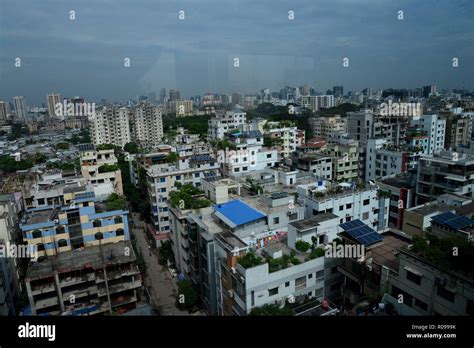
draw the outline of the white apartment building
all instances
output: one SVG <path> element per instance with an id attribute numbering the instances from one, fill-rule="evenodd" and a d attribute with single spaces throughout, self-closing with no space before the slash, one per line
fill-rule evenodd
<path id="1" fill-rule="evenodd" d="M 235 110 L 228 111 L 224 114 L 219 114 L 215 117 L 210 119 L 208 122 L 208 140 L 220 140 L 224 139 L 224 135 L 228 132 L 235 129 L 241 129 L 242 126 L 246 124 L 247 120 L 246 116 L 246 112 L 240 109 L 233 109 Z"/>
<path id="2" fill-rule="evenodd" d="M 297 187 L 298 197 L 298 201 L 305 205 L 306 209 L 306 217 L 316 216 L 325 213 L 332 213 L 338 216 L 340 224 L 346 222 L 358 219 L 377 230 L 380 230 L 388 226 L 389 198 L 379 197 L 377 187 L 372 187 L 356 188 L 353 184 L 350 188 L 345 184 L 340 184 L 335 186 L 325 181 L 320 181 L 313 184 L 300 185 Z"/>
<path id="3" fill-rule="evenodd" d="M 195 155 L 186 160 L 190 163 L 186 169 L 181 169 L 175 164 L 165 164 L 153 165 L 147 168 L 148 196 L 152 211 L 152 218 L 155 226 L 156 234 L 170 232 L 169 214 L 167 204 L 169 192 L 176 190 L 175 182 L 178 182 L 184 185 L 189 183 L 197 187 L 201 187 L 201 180 L 207 176 L 217 177 L 219 169 L 215 159 L 208 155 Z"/>
<path id="4" fill-rule="evenodd" d="M 319 110 L 321 108 L 327 108 L 334 107 L 335 105 L 335 99 L 333 95 L 322 95 L 318 96 L 302 96 L 300 100 L 300 103 L 302 107 L 309 109 L 314 112 Z"/>
<path id="5" fill-rule="evenodd" d="M 15 96 L 14 99 L 14 104 L 15 112 L 17 119 L 18 120 L 22 122 L 26 121 L 27 112 L 26 107 L 26 102 L 24 97 L 22 96 Z"/>
<path id="6" fill-rule="evenodd" d="M 92 121 L 91 128 L 91 133 L 93 142 L 95 145 L 106 144 L 113 144 L 122 147 L 131 141 L 131 134 L 129 124 L 129 109 L 125 107 L 118 108 L 111 106 L 106 106 L 96 112 L 96 115 Z"/>
<path id="7" fill-rule="evenodd" d="M 366 166 L 365 179 L 366 181 L 373 180 L 388 176 L 406 173 L 409 166 L 409 160 L 410 156 L 407 152 L 386 147 L 386 139 L 370 139 L 367 141 L 366 152 Z"/>
<path id="8" fill-rule="evenodd" d="M 259 131 L 249 131 L 232 135 L 231 137 L 237 149 L 228 151 L 223 150 L 218 152 L 218 161 L 220 164 L 223 175 L 228 176 L 232 175 L 237 176 L 245 174 L 252 171 L 262 170 L 266 168 L 274 167 L 279 162 L 277 149 L 263 147 L 263 134 Z"/>
<path id="9" fill-rule="evenodd" d="M 312 155 L 304 157 L 297 159 L 297 167 L 299 170 L 306 171 L 311 173 L 318 178 L 322 179 L 331 180 L 333 172 L 333 157 L 317 154 L 312 154 Z"/>
<path id="10" fill-rule="evenodd" d="M 101 200 L 106 200 L 113 192 L 123 196 L 123 189 L 121 172 L 117 165 L 118 161 L 116 157 L 113 149 L 107 150 L 98 150 L 91 144 L 80 144 L 79 146 L 81 170 L 82 175 L 93 188 L 96 197 Z"/>
<path id="11" fill-rule="evenodd" d="M 140 104 L 131 110 L 130 118 L 131 116 L 132 135 L 134 140 L 144 148 L 154 149 L 160 144 L 163 137 L 162 111 L 157 107 L 150 104 Z"/>
<path id="12" fill-rule="evenodd" d="M 419 127 L 422 131 L 426 131 L 429 139 L 428 142 L 428 154 L 430 155 L 437 154 L 444 149 L 445 141 L 446 124 L 446 120 L 441 118 L 436 114 L 432 114 L 430 115 L 425 115 L 418 117 L 412 118 L 412 124 Z"/>
<path id="13" fill-rule="evenodd" d="M 61 97 L 59 93 L 52 93 L 47 95 L 47 103 L 48 113 L 50 117 L 55 117 L 56 115 L 55 109 L 57 104 L 62 104 Z"/>

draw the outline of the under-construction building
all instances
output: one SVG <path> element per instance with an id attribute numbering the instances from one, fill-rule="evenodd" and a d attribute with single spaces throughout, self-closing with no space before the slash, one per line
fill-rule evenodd
<path id="1" fill-rule="evenodd" d="M 25 281 L 30 307 L 24 314 L 39 315 L 78 315 L 121 314 L 136 308 L 142 293 L 142 279 L 131 243 L 126 241 L 116 243 L 102 244 L 77 250 L 67 251 L 48 257 L 42 261 L 30 264 Z"/>

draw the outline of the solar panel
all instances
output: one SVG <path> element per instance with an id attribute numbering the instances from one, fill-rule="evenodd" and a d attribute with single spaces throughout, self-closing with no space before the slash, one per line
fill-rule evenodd
<path id="1" fill-rule="evenodd" d="M 459 216 L 451 212 L 446 212 L 441 214 L 440 214 L 433 217 L 432 220 L 439 224 L 450 227 L 457 230 L 465 228 L 469 226 L 474 225 L 474 220 L 470 219 L 465 216 Z"/>
<path id="2" fill-rule="evenodd" d="M 344 223 L 339 225 L 346 233 L 358 242 L 366 246 L 371 245 L 380 241 L 384 238 L 373 229 L 366 225 L 362 221 L 358 220 L 359 219 Z"/>

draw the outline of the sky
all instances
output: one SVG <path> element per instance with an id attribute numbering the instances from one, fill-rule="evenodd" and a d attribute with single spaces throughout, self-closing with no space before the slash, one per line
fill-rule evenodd
<path id="1" fill-rule="evenodd" d="M 209 93 L 256 92 L 266 88 L 277 92 L 284 86 L 309 84 L 322 93 L 335 85 L 343 85 L 346 91 L 367 88 L 412 88 L 433 84 L 441 88 L 464 88 L 474 90 L 474 1 L 466 0 L 78 0 L 0 0 L 0 100 L 12 101 L 15 95 L 24 95 L 29 106 L 45 104 L 47 93 L 58 92 L 64 97 L 83 96 L 88 101 L 125 101 L 138 95 L 178 88 L 184 97 Z M 458 57 L 459 67 L 453 68 L 452 59 Z M 349 67 L 343 67 L 343 58 L 349 58 Z M 15 67 L 16 57 L 21 59 L 21 67 Z M 294 20 L 289 19 L 289 11 L 294 11 Z M 130 59 L 130 67 L 125 66 L 125 58 Z M 184 11 L 184 20 L 179 19 L 180 11 Z M 234 66 L 235 58 L 239 59 L 239 67 Z M 403 11 L 403 20 L 399 20 L 399 11 Z M 71 20 L 71 11 L 75 12 L 75 20 Z"/>

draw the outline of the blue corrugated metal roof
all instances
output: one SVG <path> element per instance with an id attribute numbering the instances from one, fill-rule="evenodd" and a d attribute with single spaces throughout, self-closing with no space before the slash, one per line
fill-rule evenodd
<path id="1" fill-rule="evenodd" d="M 265 217 L 265 215 L 251 207 L 239 200 L 233 200 L 223 204 L 219 204 L 214 207 L 216 211 L 221 214 L 227 219 L 237 226 L 238 226 L 254 221 L 258 220 Z"/>

